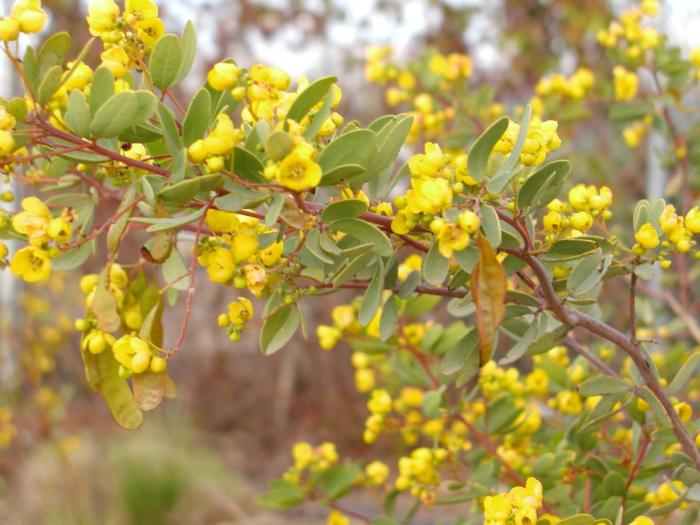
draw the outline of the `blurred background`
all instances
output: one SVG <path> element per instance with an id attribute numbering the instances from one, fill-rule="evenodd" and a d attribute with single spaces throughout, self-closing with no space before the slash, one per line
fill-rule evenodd
<path id="1" fill-rule="evenodd" d="M 41 287 L 19 286 L 4 271 L 0 287 L 0 524 L 30 524 L 307 524 L 324 523 L 324 511 L 310 506 L 280 515 L 257 507 L 256 499 L 268 480 L 288 465 L 290 444 L 298 440 L 335 440 L 342 455 L 392 458 L 395 444 L 384 442 L 368 447 L 360 440 L 365 413 L 363 397 L 354 390 L 348 347 L 323 352 L 313 336 L 307 342 L 300 338 L 272 357 L 260 356 L 254 328 L 235 345 L 215 326 L 213 313 L 222 311 L 235 294 L 200 279 L 190 332 L 171 369 L 179 394 L 148 417 L 142 431 L 126 433 L 113 422 L 105 405 L 86 385 L 73 320 L 83 314 L 76 278 L 58 274 Z M 230 55 L 242 66 L 262 63 L 284 67 L 293 77 L 335 74 L 345 94 L 340 110 L 347 122 L 354 119 L 366 124 L 379 115 L 397 110 L 386 105 L 383 87 L 365 81 L 365 49 L 369 44 L 392 45 L 396 62 L 415 59 L 426 49 L 469 54 L 475 62 L 469 89 L 487 86 L 493 99 L 511 106 L 528 102 L 539 79 L 548 73 L 570 74 L 581 65 L 608 79 L 612 65 L 596 41 L 596 32 L 630 2 L 599 0 L 282 0 L 170 1 L 159 3 L 167 30 L 179 32 L 188 18 L 196 23 L 200 42 L 197 63 L 178 96 L 185 101 L 212 64 Z M 666 184 L 652 145 L 629 151 L 620 139 L 620 131 L 605 124 L 607 112 L 592 105 L 585 120 L 562 130 L 565 146 L 560 155 L 572 159 L 576 178 L 610 185 L 623 201 L 618 207 L 624 220 L 624 200 L 661 192 Z M 658 24 L 684 50 L 700 44 L 700 3 L 689 0 L 664 1 Z M 89 37 L 84 19 L 87 2 L 55 0 L 42 2 L 51 15 L 51 31 L 70 31 L 77 51 Z M 306 312 L 313 323 L 328 322 L 330 307 L 349 298 L 343 295 L 310 301 Z M 2 96 L 15 95 L 12 79 L 3 63 Z M 168 312 L 165 326 L 178 327 L 181 313 L 177 307 Z"/>

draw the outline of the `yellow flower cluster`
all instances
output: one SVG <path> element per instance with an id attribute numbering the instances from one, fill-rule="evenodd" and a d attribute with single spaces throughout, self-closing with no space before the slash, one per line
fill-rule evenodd
<path id="1" fill-rule="evenodd" d="M 188 148 L 188 158 L 194 163 L 199 163 L 206 162 L 207 169 L 212 173 L 222 171 L 225 166 L 225 158 L 231 154 L 236 146 L 244 139 L 244 132 L 240 129 L 236 128 L 228 115 L 221 113 L 217 116 L 213 129 L 205 138 L 196 140 Z"/>
<path id="2" fill-rule="evenodd" d="M 671 252 L 688 253 L 696 243 L 692 236 L 700 233 L 700 209 L 696 206 L 689 210 L 685 217 L 677 215 L 674 205 L 666 205 L 659 218 L 660 231 L 651 223 L 642 224 L 635 234 L 636 244 L 632 247 L 634 254 L 643 255 L 648 251 L 657 248 L 660 244 L 662 249 L 659 254 L 661 268 L 668 269 L 671 265 L 671 260 L 665 257 Z M 665 238 L 662 242 L 660 232 Z"/>
<path id="3" fill-rule="evenodd" d="M 584 67 L 580 67 L 568 78 L 562 74 L 557 74 L 547 77 L 541 79 L 535 87 L 535 93 L 539 96 L 557 95 L 575 100 L 579 100 L 585 97 L 594 85 L 595 79 L 593 72 L 589 69 Z"/>
<path id="4" fill-rule="evenodd" d="M 672 503 L 681 497 L 687 490 L 683 482 L 677 480 L 669 482 L 665 482 L 659 485 L 657 489 L 646 494 L 645 500 L 653 505 L 653 507 L 662 507 L 671 503 Z"/>
<path id="5" fill-rule="evenodd" d="M 561 146 L 561 140 L 557 133 L 558 122 L 551 120 L 542 121 L 539 117 L 535 116 L 531 118 L 528 128 L 527 135 L 520 156 L 520 162 L 525 166 L 532 166 L 542 164 L 549 153 L 557 149 Z M 520 133 L 520 125 L 510 120 L 508 128 L 499 140 L 494 147 L 493 151 L 506 155 L 511 152 Z"/>
<path id="6" fill-rule="evenodd" d="M 436 489 L 441 480 L 438 468 L 448 457 L 448 451 L 442 448 L 433 448 L 421 447 L 412 451 L 410 456 L 401 457 L 398 462 L 399 475 L 396 480 L 395 486 L 398 491 L 410 490 L 412 496 L 420 498 L 425 505 L 432 505 L 436 497 Z"/>
<path id="7" fill-rule="evenodd" d="M 301 137 L 297 136 L 293 139 L 295 144 L 286 156 L 279 161 L 269 160 L 263 174 L 269 180 L 273 180 L 284 187 L 294 191 L 302 191 L 314 188 L 320 183 L 322 175 L 321 166 L 316 162 L 317 150 Z"/>
<path id="8" fill-rule="evenodd" d="M 471 58 L 464 54 L 454 53 L 446 55 L 433 51 L 427 59 L 428 69 L 427 74 L 431 77 L 428 82 L 419 82 L 417 75 L 422 69 L 420 62 L 411 62 L 402 68 L 390 61 L 394 49 L 387 46 L 369 46 L 366 51 L 365 77 L 368 81 L 382 85 L 388 85 L 384 95 L 388 106 L 396 106 L 410 102 L 414 119 L 409 139 L 414 140 L 420 137 L 431 138 L 438 137 L 443 133 L 454 117 L 454 108 L 439 101 L 422 84 L 434 84 L 442 94 L 448 94 L 464 88 L 466 82 L 471 75 L 473 66 Z"/>
<path id="9" fill-rule="evenodd" d="M 115 77 L 122 78 L 129 68 L 138 67 L 144 53 L 148 53 L 157 39 L 165 32 L 163 22 L 158 16 L 158 7 L 154 0 L 126 0 L 123 14 L 120 14 L 120 9 L 114 0 L 91 0 L 88 9 L 87 21 L 91 35 L 101 38 L 106 50 L 102 56 L 103 64 L 113 70 Z M 115 68 L 124 66 L 125 70 L 118 75 Z"/>
<path id="10" fill-rule="evenodd" d="M 568 202 L 563 202 L 558 199 L 552 201 L 547 205 L 548 213 L 543 216 L 542 224 L 545 234 L 545 240 L 550 243 L 562 238 L 567 238 L 579 236 L 587 232 L 593 226 L 595 218 L 599 218 L 603 221 L 612 218 L 612 213 L 609 209 L 613 201 L 613 196 L 611 190 L 605 186 L 598 188 L 592 185 L 577 184 L 568 192 Z"/>
<path id="11" fill-rule="evenodd" d="M 10 266 L 12 273 L 28 282 L 44 281 L 49 277 L 51 270 L 51 263 L 50 259 L 59 253 L 57 247 L 48 247 L 49 241 L 54 241 L 56 245 L 66 244 L 70 240 L 72 233 L 71 223 L 75 214 L 68 209 L 64 210 L 61 216 L 54 218 L 45 203 L 36 197 L 27 197 L 21 201 L 22 211 L 14 215 L 12 219 L 12 226 L 17 233 L 26 236 L 29 245 L 19 250 L 14 254 Z"/>
<path id="12" fill-rule="evenodd" d="M 428 225 L 440 241 L 440 251 L 447 257 L 451 256 L 452 252 L 464 249 L 469 245 L 469 239 L 479 228 L 479 217 L 469 209 L 450 219 L 443 214 L 452 207 L 453 195 L 465 192 L 465 187 L 477 183 L 468 175 L 466 154 L 451 155 L 443 153 L 439 145 L 428 142 L 425 146 L 425 153 L 415 155 L 407 162 L 411 178 L 411 188 L 406 193 L 395 198 L 394 203 L 398 211 L 391 225 L 392 231 L 398 234 L 406 234 L 419 225 Z"/>
<path id="13" fill-rule="evenodd" d="M 13 5 L 9 17 L 0 18 L 0 40 L 7 42 L 14 41 L 18 38 L 20 33 L 30 34 L 40 32 L 44 27 L 48 16 L 41 6 L 41 0 L 17 0 Z"/>
<path id="14" fill-rule="evenodd" d="M 162 373 L 167 368 L 167 362 L 164 358 L 154 354 L 154 348 L 149 342 L 134 335 L 124 335 L 113 343 L 112 350 L 116 359 L 121 364 L 119 372 L 121 377 L 127 378 L 134 374 L 139 374 L 149 370 L 154 373 Z"/>
<path id="15" fill-rule="evenodd" d="M 283 242 L 274 242 L 261 249 L 258 235 L 275 231 L 262 224 L 257 218 L 220 210 L 209 209 L 205 218 L 206 223 L 212 232 L 212 236 L 203 238 L 199 248 L 197 259 L 200 265 L 206 267 L 210 280 L 217 283 L 231 284 L 240 289 L 247 288 L 256 296 L 261 296 L 278 279 L 271 269 L 283 261 Z"/>
<path id="16" fill-rule="evenodd" d="M 357 332 L 359 329 L 359 324 L 356 320 L 355 308 L 351 305 L 340 305 L 333 308 L 331 316 L 333 321 L 333 326 L 325 325 L 319 325 L 316 332 L 321 348 L 325 350 L 331 350 L 342 338 L 344 334 Z"/>
<path id="17" fill-rule="evenodd" d="M 628 147 L 634 149 L 638 147 L 646 134 L 652 121 L 652 117 L 649 115 L 642 120 L 634 122 L 623 129 L 622 133 L 623 139 Z"/>
<path id="18" fill-rule="evenodd" d="M 485 497 L 483 502 L 484 520 L 484 525 L 526 525 L 535 523 L 537 519 L 537 512 L 542 506 L 543 495 L 542 484 L 535 478 L 531 477 L 527 479 L 524 487 L 515 487 L 508 492 Z"/>
<path id="19" fill-rule="evenodd" d="M 327 469 L 338 462 L 339 456 L 334 443 L 329 442 L 325 442 L 316 447 L 306 442 L 298 442 L 293 445 L 292 450 L 292 455 L 294 463 L 283 475 L 282 479 L 291 483 L 300 484 L 307 480 L 310 476 Z"/>
<path id="20" fill-rule="evenodd" d="M 246 323 L 253 317 L 254 311 L 254 307 L 250 300 L 245 297 L 238 297 L 236 301 L 233 301 L 228 304 L 227 312 L 219 315 L 218 320 L 218 325 L 222 328 L 229 327 L 229 339 L 234 342 L 238 341 L 241 333 Z"/>
<path id="21" fill-rule="evenodd" d="M 0 105 L 0 156 L 8 156 L 12 154 L 17 146 L 13 135 L 11 129 L 15 127 L 16 123 L 15 117 L 9 113 L 4 105 Z"/>
<path id="22" fill-rule="evenodd" d="M 637 93 L 639 80 L 637 74 L 624 68 L 623 66 L 616 66 L 613 71 L 615 98 L 620 101 L 628 101 L 634 98 Z"/>
<path id="23" fill-rule="evenodd" d="M 642 59 L 645 51 L 658 47 L 661 43 L 661 36 L 657 30 L 651 27 L 645 27 L 641 25 L 642 17 L 647 16 L 655 16 L 659 13 L 658 1 L 644 0 L 640 6 L 621 13 L 619 20 L 615 20 L 610 23 L 607 29 L 601 29 L 597 34 L 597 40 L 603 46 L 610 49 L 617 48 L 621 50 L 628 59 L 638 61 Z"/>

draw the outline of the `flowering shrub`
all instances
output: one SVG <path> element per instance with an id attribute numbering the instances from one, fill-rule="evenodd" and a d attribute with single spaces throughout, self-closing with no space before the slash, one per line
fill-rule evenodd
<path id="1" fill-rule="evenodd" d="M 357 290 L 357 299 L 337 307 L 316 332 L 321 349 L 350 345 L 357 389 L 368 399 L 363 441 L 396 440 L 405 448 L 396 465 L 340 459 L 333 443 L 294 445 L 292 465 L 261 499 L 267 505 L 284 509 L 311 499 L 329 507 L 328 524 L 343 525 L 353 520 L 378 525 L 409 523 L 415 514 L 448 504 L 460 509 L 456 523 L 586 525 L 596 523 L 646 525 L 673 515 L 689 525 L 698 518 L 700 494 L 697 406 L 700 329 L 694 319 L 693 284 L 700 220 L 690 181 L 698 151 L 697 127 L 681 132 L 669 112 L 696 85 L 699 51 L 686 58 L 648 23 L 660 11 L 657 1 L 646 0 L 597 33 L 597 41 L 608 50 L 612 65 L 603 79 L 582 65 L 572 75 L 550 74 L 539 80 L 527 105 L 511 107 L 467 96 L 473 65 L 469 56 L 431 51 L 404 66 L 393 62 L 390 48 L 369 49 L 366 78 L 386 87 L 386 102 L 407 112 L 379 117 L 364 127 L 336 112 L 343 95 L 334 77 L 292 80 L 282 69 L 257 64 L 247 68 L 228 59 L 214 65 L 188 105 L 177 100 L 172 90 L 189 72 L 197 48 L 194 27 L 187 23 L 181 36 L 166 32 L 153 0 L 127 0 L 123 9 L 112 0 L 92 0 L 87 21 L 93 40 L 75 57 L 67 57 L 71 36 L 59 32 L 20 56 L 12 42 L 43 29 L 46 19 L 39 0 L 19 0 L 0 24 L 1 47 L 23 82 L 24 94 L 0 104 L 0 160 L 4 176 L 32 195 L 19 200 L 20 212 L 2 212 L 0 234 L 13 245 L 0 244 L 2 265 L 25 282 L 44 282 L 54 274 L 101 262 L 101 272 L 80 278 L 86 314 L 75 322 L 88 383 L 105 399 L 117 423 L 130 430 L 142 426 L 144 415 L 175 392 L 167 367 L 184 343 L 201 266 L 210 280 L 233 291 L 227 310 L 211 320 L 236 342 L 242 331 L 258 325 L 262 354 L 280 352 L 300 328 L 305 334 L 304 302 L 343 289 Z M 586 104 L 607 104 L 626 144 L 636 148 L 651 127 L 671 140 L 667 162 L 683 188 L 676 202 L 641 200 L 635 207 L 631 226 L 610 234 L 615 204 L 611 188 L 569 181 L 570 163 L 557 157 L 567 144 L 556 113 L 578 107 L 574 123 L 585 118 Z M 674 327 L 656 333 L 636 321 L 639 293 L 675 314 Z M 622 282 L 627 294 L 622 327 L 618 300 L 614 325 L 601 290 L 606 281 Z M 354 490 L 367 490 L 380 503 L 372 515 L 354 510 L 342 499 Z M 185 306 L 180 328 L 163 327 L 163 311 L 181 300 Z M 0 408 L 0 446 L 17 432 L 10 413 Z M 670 271 L 667 288 L 641 283 L 654 277 L 657 267 Z M 102 45 L 101 64 L 84 62 L 91 45 Z M 407 141 L 417 151 L 400 167 L 396 161 Z M 654 90 L 641 86 L 639 71 L 652 75 Z M 138 254 L 128 250 L 127 237 L 142 246 Z M 467 120 L 471 132 L 456 134 Z"/>

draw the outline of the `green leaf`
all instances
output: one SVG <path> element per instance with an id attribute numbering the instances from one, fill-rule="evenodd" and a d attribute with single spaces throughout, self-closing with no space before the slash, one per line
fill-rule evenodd
<path id="1" fill-rule="evenodd" d="M 202 216 L 204 212 L 204 207 L 192 212 L 184 215 L 165 218 L 157 218 L 141 217 L 131 218 L 129 221 L 151 225 L 147 228 L 147 232 L 155 232 L 178 228 L 179 227 L 194 222 Z"/>
<path id="2" fill-rule="evenodd" d="M 165 397 L 168 377 L 167 372 L 155 373 L 148 371 L 134 375 L 132 380 L 133 390 L 133 398 L 138 408 L 143 411 L 152 411 L 159 407 Z"/>
<path id="3" fill-rule="evenodd" d="M 105 351 L 95 355 L 86 350 L 82 350 L 82 354 L 89 383 L 106 401 L 115 420 L 119 425 L 128 430 L 135 430 L 143 424 L 143 414 L 136 404 L 127 382 L 118 375 L 119 365 L 111 351 Z"/>
<path id="4" fill-rule="evenodd" d="M 396 297 L 392 295 L 385 301 L 382 312 L 379 329 L 380 335 L 380 340 L 385 341 L 393 334 L 398 318 L 398 309 Z"/>
<path id="5" fill-rule="evenodd" d="M 498 328 L 503 319 L 505 311 L 506 277 L 505 271 L 497 258 L 494 250 L 483 235 L 479 234 L 477 238 L 477 244 L 479 251 L 479 261 L 472 271 L 471 284 L 472 297 L 476 306 L 476 323 L 479 335 L 480 353 L 480 365 L 482 366 L 490 360 L 494 347 Z"/>
<path id="6" fill-rule="evenodd" d="M 270 484 L 267 492 L 260 497 L 259 502 L 262 506 L 277 509 L 287 509 L 296 506 L 305 500 L 306 494 L 304 490 L 297 484 L 281 480 L 273 480 Z"/>
<path id="7" fill-rule="evenodd" d="M 272 201 L 270 204 L 268 211 L 265 216 L 265 226 L 272 227 L 276 223 L 279 217 L 285 202 L 285 195 L 280 193 L 276 193 L 272 195 Z"/>
<path id="8" fill-rule="evenodd" d="M 104 103 L 114 95 L 115 91 L 114 79 L 110 70 L 104 66 L 101 66 L 95 71 L 91 85 L 90 92 L 90 113 L 93 118 Z"/>
<path id="9" fill-rule="evenodd" d="M 434 418 L 438 416 L 439 408 L 442 402 L 443 389 L 439 389 L 435 390 L 432 390 L 425 393 L 422 400 L 421 407 L 423 414 L 428 418 Z"/>
<path id="10" fill-rule="evenodd" d="M 314 114 L 308 127 L 304 132 L 304 137 L 307 141 L 311 141 L 315 139 L 318 133 L 331 114 L 334 97 L 334 90 L 329 90 L 320 109 Z"/>
<path id="11" fill-rule="evenodd" d="M 340 166 L 349 165 L 359 165 L 366 169 L 368 164 L 376 154 L 376 134 L 370 130 L 366 129 L 359 129 L 344 134 L 334 140 L 327 146 L 323 150 L 319 156 L 319 163 L 325 175 L 332 170 Z"/>
<path id="12" fill-rule="evenodd" d="M 188 21 L 185 26 L 181 42 L 182 50 L 180 64 L 174 82 L 176 84 L 183 80 L 187 75 L 191 68 L 195 58 L 197 43 L 196 29 L 192 21 Z"/>
<path id="13" fill-rule="evenodd" d="M 79 247 L 68 252 L 62 254 L 52 261 L 52 268 L 55 270 L 68 271 L 79 267 L 94 253 L 95 247 L 95 239 L 90 240 L 85 242 Z"/>
<path id="14" fill-rule="evenodd" d="M 269 133 L 264 141 L 264 149 L 268 156 L 273 160 L 278 161 L 283 159 L 291 150 L 293 146 L 292 139 L 286 132 L 279 130 Z"/>
<path id="15" fill-rule="evenodd" d="M 370 166 L 365 174 L 356 178 L 351 181 L 351 186 L 355 189 L 359 188 L 364 182 L 370 181 L 370 194 L 375 194 L 377 188 L 371 184 L 374 178 L 376 180 L 381 173 L 391 168 L 405 142 L 413 123 L 413 116 L 409 115 L 398 115 L 392 123 L 386 125 L 381 131 L 378 136 L 378 143 L 377 154 Z"/>
<path id="16" fill-rule="evenodd" d="M 580 259 L 573 268 L 567 280 L 567 290 L 575 295 L 582 295 L 594 288 L 601 280 L 607 268 L 612 260 L 612 256 L 603 256 L 601 252 L 596 251 Z"/>
<path id="17" fill-rule="evenodd" d="M 95 137 L 116 137 L 122 132 L 135 125 L 147 121 L 154 113 L 158 102 L 152 93 L 145 91 L 136 92 L 126 91 L 114 95 L 104 103 L 96 113 L 93 119 L 90 130 Z"/>
<path id="18" fill-rule="evenodd" d="M 368 207 L 365 201 L 358 199 L 346 199 L 330 203 L 325 207 L 321 215 L 321 218 L 324 223 L 329 224 L 337 220 L 349 218 L 354 218 L 358 217 L 367 211 Z"/>
<path id="19" fill-rule="evenodd" d="M 323 493 L 326 501 L 331 502 L 336 500 L 346 495 L 361 478 L 362 472 L 360 468 L 354 463 L 347 463 L 343 465 L 337 464 L 323 470 L 317 481 L 318 486 Z"/>
<path id="20" fill-rule="evenodd" d="M 347 261 L 347 263 L 341 266 L 332 278 L 333 285 L 336 287 L 340 286 L 366 267 L 375 256 L 372 252 L 373 245 L 370 243 L 366 243 L 366 251 Z"/>
<path id="21" fill-rule="evenodd" d="M 372 280 L 365 293 L 358 313 L 358 320 L 361 326 L 365 327 L 372 321 L 379 307 L 381 300 L 384 287 L 384 269 L 381 258 L 377 258 L 377 263 L 375 273 Z"/>
<path id="22" fill-rule="evenodd" d="M 476 140 L 469 151 L 468 158 L 468 171 L 470 176 L 477 181 L 482 181 L 486 175 L 489 158 L 494 147 L 508 127 L 509 119 L 506 117 L 502 117 L 483 132 Z"/>
<path id="23" fill-rule="evenodd" d="M 366 169 L 364 166 L 356 164 L 348 164 L 344 165 L 338 166 L 324 173 L 319 186 L 327 186 L 337 184 L 341 182 L 347 182 L 353 178 L 364 173 Z"/>
<path id="24" fill-rule="evenodd" d="M 341 231 L 363 242 L 374 244 L 374 251 L 382 257 L 390 257 L 394 252 L 393 246 L 387 236 L 383 233 L 375 226 L 357 218 L 351 218 L 347 219 L 340 219 L 330 224 L 331 231 Z"/>
<path id="25" fill-rule="evenodd" d="M 38 54 L 38 76 L 43 77 L 53 66 L 62 66 L 64 58 L 70 49 L 72 43 L 70 34 L 66 32 L 59 32 L 49 37 L 42 46 Z"/>
<path id="26" fill-rule="evenodd" d="M 262 174 L 264 167 L 261 161 L 252 153 L 247 150 L 237 146 L 234 150 L 234 173 L 244 179 L 252 182 L 261 183 L 269 182 L 262 176 Z"/>
<path id="27" fill-rule="evenodd" d="M 503 189 L 515 175 L 517 171 L 516 166 L 519 161 L 520 156 L 527 134 L 529 126 L 532 109 L 530 105 L 527 105 L 520 123 L 520 132 L 515 144 L 508 158 L 488 183 L 487 188 L 490 193 L 500 193 Z"/>
<path id="28" fill-rule="evenodd" d="M 524 209 L 528 207 L 539 208 L 545 206 L 558 195 L 571 169 L 569 161 L 565 160 L 557 160 L 547 164 L 528 178 L 518 192 L 517 203 L 519 209 Z"/>
<path id="29" fill-rule="evenodd" d="M 449 260 L 440 254 L 437 242 L 434 242 L 423 259 L 421 269 L 421 274 L 426 283 L 437 286 L 443 283 L 447 276 L 449 271 Z"/>
<path id="30" fill-rule="evenodd" d="M 556 242 L 552 245 L 547 253 L 550 256 L 579 256 L 593 251 L 598 249 L 598 245 L 593 241 L 582 239 L 567 239 Z"/>
<path id="31" fill-rule="evenodd" d="M 578 515 L 571 516 L 558 522 L 557 525 L 593 525 L 595 522 L 595 518 L 588 514 L 576 514 Z"/>
<path id="32" fill-rule="evenodd" d="M 193 199 L 195 195 L 199 192 L 201 183 L 199 178 L 193 178 L 180 181 L 174 184 L 165 187 L 159 191 L 158 198 L 164 202 L 171 205 L 180 205 Z"/>
<path id="33" fill-rule="evenodd" d="M 675 376 L 668 388 L 670 394 L 678 394 L 692 377 L 694 376 L 697 369 L 700 365 L 700 352 L 694 352 L 683 364 Z"/>
<path id="34" fill-rule="evenodd" d="M 197 140 L 202 138 L 208 129 L 211 119 L 211 96 L 209 92 L 206 88 L 200 88 L 192 99 L 189 106 L 183 122 L 183 133 L 184 145 L 188 146 Z"/>
<path id="35" fill-rule="evenodd" d="M 236 212 L 249 207 L 258 205 L 264 202 L 270 198 L 270 194 L 254 190 L 250 190 L 242 186 L 233 187 L 227 184 L 225 188 L 230 192 L 226 195 L 215 199 L 215 204 L 218 209 L 225 211 Z"/>
<path id="36" fill-rule="evenodd" d="M 109 269 L 109 265 L 100 273 L 91 308 L 97 319 L 97 323 L 100 330 L 107 332 L 114 332 L 120 328 L 121 320 L 117 310 L 117 301 L 115 297 L 107 287 L 106 282 Z"/>
<path id="37" fill-rule="evenodd" d="M 478 362 L 478 358 L 476 355 L 478 351 L 478 334 L 476 330 L 472 329 L 469 333 L 462 338 L 455 346 L 444 355 L 441 364 L 441 373 L 445 375 L 450 375 L 461 371 L 469 360 L 471 355 L 474 354 Z"/>
<path id="38" fill-rule="evenodd" d="M 188 274 L 188 270 L 180 252 L 176 249 L 172 249 L 171 253 L 162 266 L 163 277 L 167 285 L 178 291 L 186 291 L 189 287 L 190 283 L 188 277 L 182 277 Z"/>
<path id="39" fill-rule="evenodd" d="M 133 208 L 133 202 L 135 194 L 135 187 L 132 185 L 125 194 L 117 210 L 117 214 L 121 214 L 118 219 L 111 224 L 108 230 L 107 237 L 107 247 L 110 254 L 114 255 L 118 251 L 122 236 L 125 230 Z M 132 206 L 131 210 L 124 212 L 126 208 Z"/>
<path id="40" fill-rule="evenodd" d="M 286 115 L 287 119 L 299 122 L 308 114 L 310 110 L 324 98 L 331 87 L 337 80 L 335 77 L 329 76 L 317 80 L 306 87 L 295 99 Z"/>
<path id="41" fill-rule="evenodd" d="M 582 395 L 587 397 L 599 395 L 616 394 L 627 392 L 631 388 L 629 384 L 620 379 L 610 376 L 596 376 L 585 381 L 578 386 L 578 390 Z"/>
<path id="42" fill-rule="evenodd" d="M 33 91 L 35 91 L 40 77 L 39 76 L 38 58 L 35 50 L 32 46 L 28 46 L 22 61 L 22 68 L 27 79 Z"/>
<path id="43" fill-rule="evenodd" d="M 42 106 L 47 104 L 55 92 L 59 89 L 62 80 L 63 70 L 59 65 L 50 68 L 44 76 L 39 85 L 37 101 Z"/>
<path id="44" fill-rule="evenodd" d="M 161 124 L 166 145 L 170 153 L 172 154 L 183 149 L 184 147 L 184 143 L 180 135 L 175 118 L 171 110 L 164 103 L 160 102 L 157 109 L 158 118 Z"/>
<path id="45" fill-rule="evenodd" d="M 260 347 L 263 354 L 270 355 L 280 350 L 289 342 L 296 332 L 300 323 L 300 316 L 298 308 L 293 305 L 285 305 L 273 307 L 265 314 L 270 316 L 263 323 L 260 333 Z M 274 301 L 271 299 L 268 305 Z"/>
<path id="46" fill-rule="evenodd" d="M 86 97 L 80 90 L 73 90 L 69 95 L 66 112 L 64 116 L 65 121 L 73 132 L 82 137 L 89 137 L 90 133 L 90 125 L 91 119 L 89 107 Z"/>
<path id="47" fill-rule="evenodd" d="M 616 103 L 611 107 L 609 116 L 612 121 L 617 122 L 625 122 L 642 119 L 648 115 L 653 113 L 654 109 L 653 104 L 647 101 L 638 100 L 636 101 Z"/>
<path id="48" fill-rule="evenodd" d="M 482 205 L 480 209 L 480 223 L 481 229 L 492 247 L 496 248 L 500 246 L 502 239 L 501 224 L 496 210 L 491 205 Z"/>
<path id="49" fill-rule="evenodd" d="M 151 52 L 149 63 L 149 68 L 153 84 L 162 90 L 169 88 L 176 82 L 182 61 L 183 57 L 183 52 L 182 45 L 179 38 L 173 34 L 163 34 L 155 43 Z"/>

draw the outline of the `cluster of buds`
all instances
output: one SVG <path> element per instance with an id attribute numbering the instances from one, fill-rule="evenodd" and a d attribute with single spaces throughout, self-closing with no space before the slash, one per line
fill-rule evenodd
<path id="1" fill-rule="evenodd" d="M 638 256 L 644 255 L 660 246 L 661 250 L 657 253 L 660 261 L 660 266 L 664 269 L 670 268 L 672 262 L 666 257 L 671 253 L 688 253 L 696 243 L 692 237 L 700 232 L 700 208 L 694 206 L 684 217 L 678 215 L 674 206 L 666 205 L 659 218 L 659 223 L 658 227 L 648 222 L 641 225 L 635 234 L 636 243 L 631 250 Z M 697 258 L 699 252 L 694 254 Z"/>
<path id="2" fill-rule="evenodd" d="M 250 300 L 241 296 L 228 304 L 227 312 L 223 313 L 218 316 L 218 325 L 222 328 L 228 328 L 229 339 L 234 342 L 240 341 L 240 335 L 246 324 L 253 316 L 254 312 L 254 307 Z"/>
<path id="3" fill-rule="evenodd" d="M 613 196 L 611 190 L 605 186 L 598 188 L 592 185 L 577 184 L 568 192 L 568 202 L 563 202 L 556 198 L 547 205 L 548 213 L 543 216 L 542 225 L 545 232 L 545 240 L 551 243 L 558 239 L 579 236 L 587 232 L 598 218 L 605 221 L 612 217 L 612 213 L 609 209 L 613 201 Z"/>
<path id="4" fill-rule="evenodd" d="M 527 131 L 527 135 L 520 156 L 520 162 L 525 166 L 535 166 L 543 163 L 550 152 L 557 149 L 561 146 L 561 140 L 557 133 L 558 122 L 551 120 L 543 121 L 537 116 L 531 118 Z M 520 133 L 520 125 L 511 120 L 505 132 L 493 148 L 493 151 L 500 153 L 507 156 L 512 150 Z"/>
<path id="5" fill-rule="evenodd" d="M 661 43 L 661 37 L 658 31 L 651 27 L 645 27 L 640 24 L 645 16 L 652 17 L 658 15 L 659 9 L 658 0 L 643 0 L 640 6 L 623 12 L 620 16 L 619 21 L 615 20 L 610 23 L 607 29 L 601 29 L 597 34 L 597 40 L 603 46 L 609 49 L 615 48 L 621 50 L 628 60 L 641 61 L 645 51 L 658 47 Z"/>
<path id="6" fill-rule="evenodd" d="M 543 97 L 553 95 L 558 95 L 562 97 L 577 100 L 584 98 L 594 85 L 595 79 L 593 72 L 589 69 L 584 67 L 579 67 L 571 76 L 567 77 L 562 74 L 556 74 L 541 79 L 535 87 L 535 93 L 539 96 Z"/>

